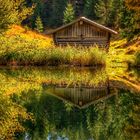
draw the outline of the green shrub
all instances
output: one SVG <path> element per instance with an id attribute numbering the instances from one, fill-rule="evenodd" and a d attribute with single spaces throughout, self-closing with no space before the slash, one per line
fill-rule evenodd
<path id="1" fill-rule="evenodd" d="M 136 66 L 140 66 L 140 51 L 136 53 L 135 56 L 135 60 L 134 65 Z"/>
<path id="2" fill-rule="evenodd" d="M 102 51 L 96 47 L 94 46 L 89 48 L 77 47 L 72 46 L 62 47 L 47 46 L 45 47 L 39 44 L 39 40 L 36 39 L 31 41 L 32 40 L 26 40 L 23 38 L 19 36 L 16 36 L 8 38 L 4 37 L 0 37 L 0 44 L 2 44 L 0 48 L 0 60 L 1 64 L 12 64 L 13 60 L 17 65 L 54 65 L 52 66 L 61 65 L 67 65 L 86 66 L 101 65 L 105 65 L 106 57 L 106 52 Z"/>

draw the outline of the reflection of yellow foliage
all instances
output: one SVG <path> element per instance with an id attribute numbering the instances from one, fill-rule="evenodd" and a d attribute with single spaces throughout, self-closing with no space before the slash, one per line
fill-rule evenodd
<path id="1" fill-rule="evenodd" d="M 32 120 L 32 114 L 28 114 L 25 108 L 24 108 L 16 103 L 13 102 L 10 98 L 13 94 L 14 93 L 19 96 L 23 93 L 21 92 L 26 92 L 26 94 L 29 90 L 33 90 L 35 89 L 41 91 L 42 89 L 42 85 L 43 83 L 50 84 L 48 83 L 59 84 L 69 84 L 82 86 L 80 85 L 82 84 L 91 86 L 99 84 L 101 82 L 105 82 L 107 77 L 105 72 L 104 71 L 104 70 L 95 71 L 94 69 L 77 69 L 73 68 L 69 69 L 70 68 L 58 69 L 44 69 L 46 68 L 41 69 L 33 68 L 34 69 L 27 68 L 29 69 L 9 70 L 0 70 L 0 80 L 1 78 L 0 85 L 0 133 L 0 139 L 11 140 L 15 139 L 14 138 L 14 134 L 17 132 L 21 132 L 25 131 L 25 129 L 22 124 L 24 121 L 28 120 Z"/>
<path id="2" fill-rule="evenodd" d="M 106 72 L 102 69 L 94 70 L 96 69 L 84 69 L 70 68 L 70 69 L 65 67 L 63 70 L 63 68 L 57 69 L 47 69 L 43 68 L 41 69 L 37 68 L 33 67 L 35 68 L 18 69 L 13 71 L 11 70 L 9 71 L 11 74 L 5 74 L 8 72 L 0 70 L 0 77 L 2 80 L 0 86 L 0 91 L 5 93 L 5 94 L 9 95 L 15 92 L 21 93 L 25 89 L 27 90 L 25 91 L 32 89 L 40 90 L 42 87 L 42 83 L 50 84 L 63 85 L 77 85 L 94 86 L 100 84 L 98 83 L 106 82 L 107 77 Z M 12 76 L 12 73 L 15 75 L 17 76 Z"/>
<path id="3" fill-rule="evenodd" d="M 5 94 L 6 95 L 10 95 L 14 93 L 20 93 L 26 89 L 26 91 L 30 90 L 31 89 L 35 89 L 33 88 L 38 89 L 40 88 L 39 85 L 38 85 L 35 83 L 30 83 L 29 85 L 29 82 L 25 82 L 21 80 L 20 82 L 20 80 L 15 78 L 15 79 L 11 77 L 6 75 L 5 77 L 3 74 L 0 74 L 1 81 L 0 82 L 0 92 Z"/>
<path id="4" fill-rule="evenodd" d="M 22 126 L 22 123 L 27 120 L 32 120 L 32 115 L 27 113 L 25 109 L 21 106 L 14 103 L 13 103 L 9 97 L 9 96 L 1 94 L 0 95 L 0 139 L 9 140 L 13 140 L 14 138 L 15 133 L 22 132 L 26 129 Z"/>
<path id="5" fill-rule="evenodd" d="M 125 131 L 124 131 L 126 135 L 130 137 L 131 139 L 132 140 L 139 140 L 140 136 L 140 131 L 139 133 L 140 127 L 140 116 L 139 118 L 140 106 L 135 104 L 133 106 L 133 110 L 132 111 L 129 115 L 129 116 L 131 119 L 131 121 L 127 122 L 125 129 Z"/>
<path id="6" fill-rule="evenodd" d="M 43 68 L 36 68 L 32 67 L 34 68 L 15 69 L 11 70 L 1 69 L 0 72 L 0 109 L 0 139 L 13 140 L 14 138 L 14 134 L 17 132 L 21 132 L 25 131 L 25 129 L 22 124 L 24 121 L 29 120 L 33 120 L 32 114 L 27 113 L 26 109 L 15 103 L 10 98 L 13 94 L 14 93 L 19 96 L 24 95 L 25 92 L 25 97 L 26 99 L 26 95 L 30 90 L 34 90 L 42 91 L 42 86 L 44 85 L 49 86 L 50 82 L 52 84 L 64 85 L 66 84 L 80 86 L 95 86 L 102 83 L 106 82 L 107 78 L 107 76 L 105 71 L 104 69 L 98 70 L 83 68 L 84 69 L 78 68 L 70 68 L 64 67 L 59 69 L 57 68 L 47 68 L 49 69 Z M 126 68 L 109 68 L 106 70 L 109 74 L 109 78 L 111 81 L 114 77 L 114 80 L 121 80 L 122 83 L 126 83 L 128 85 L 135 82 L 137 84 L 136 82 L 137 78 L 133 76 L 133 78 L 129 78 L 132 73 L 126 73 Z M 71 107 L 67 105 L 67 109 L 71 109 Z M 125 79 L 120 79 L 123 78 Z"/>

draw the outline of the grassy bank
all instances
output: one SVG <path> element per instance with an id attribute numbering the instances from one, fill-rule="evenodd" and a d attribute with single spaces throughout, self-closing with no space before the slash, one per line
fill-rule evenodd
<path id="1" fill-rule="evenodd" d="M 0 65 L 49 65 L 53 66 L 60 65 L 65 65 L 84 66 L 105 65 L 106 54 L 105 52 L 100 50 L 96 47 L 87 49 L 72 47 L 73 46 L 61 47 L 55 47 L 52 42 L 51 38 L 42 36 L 30 31 L 27 31 L 23 28 L 16 26 L 7 32 L 7 34 L 0 37 L 0 45 L 1 43 L 0 52 Z M 19 29 L 14 29 L 17 28 Z"/>
<path id="2" fill-rule="evenodd" d="M 115 40 L 117 41 L 112 41 L 110 46 L 109 53 L 107 54 L 103 51 L 102 51 L 95 47 L 92 47 L 88 49 L 84 49 L 82 46 L 78 48 L 70 46 L 64 47 L 58 47 L 54 46 L 52 38 L 47 36 L 42 35 L 32 31 L 26 30 L 26 29 L 19 26 L 14 25 L 12 28 L 7 31 L 5 35 L 1 35 L 0 38 L 0 65 L 19 65 L 26 66 L 30 65 L 35 66 L 47 65 L 54 66 L 62 65 L 83 66 L 107 65 L 110 67 L 116 67 L 121 66 L 125 67 L 129 66 L 132 67 L 136 67 L 140 66 L 140 48 L 139 50 L 140 42 L 140 38 L 133 39 L 133 40 L 129 42 L 128 43 L 126 39 Z"/>
<path id="3" fill-rule="evenodd" d="M 139 49 L 140 43 L 140 38 L 136 38 L 128 42 L 127 41 L 126 39 L 122 39 L 114 41 L 112 41 L 110 47 L 109 52 L 107 58 L 107 65 L 110 67 L 139 67 L 140 65 L 140 47 Z"/>

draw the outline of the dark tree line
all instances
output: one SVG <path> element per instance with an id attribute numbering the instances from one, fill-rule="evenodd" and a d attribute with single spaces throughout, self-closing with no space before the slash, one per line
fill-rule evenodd
<path id="1" fill-rule="evenodd" d="M 19 18 L 15 20 L 18 21 L 24 25 L 26 25 L 33 29 L 37 29 L 39 31 L 45 30 L 48 28 L 55 28 L 61 25 L 79 17 L 80 16 L 84 16 L 100 23 L 107 26 L 118 30 L 121 31 L 122 36 L 130 38 L 134 36 L 135 34 L 139 34 L 140 30 L 140 17 L 139 19 L 140 7 L 139 3 L 137 0 L 131 1 L 133 0 L 11 0 L 11 2 L 10 2 L 6 0 L 0 0 L 2 4 L 0 5 L 4 5 L 6 6 L 1 6 L 0 13 L 0 19 L 5 19 L 4 23 L 0 23 L 0 27 L 7 26 L 14 18 L 10 16 L 12 15 Z M 67 22 L 64 22 L 66 18 Z M 36 28 L 38 27 L 42 30 Z"/>
<path id="2" fill-rule="evenodd" d="M 34 8 L 34 13 L 31 18 L 30 21 L 32 21 L 31 27 L 35 29 L 35 23 L 37 16 L 40 16 L 45 30 L 46 27 L 53 28 L 54 28 L 62 25 L 65 18 L 69 21 L 77 18 L 80 16 L 84 16 L 91 19 L 96 21 L 102 24 L 115 29 L 120 30 L 122 36 L 130 38 L 134 36 L 135 34 L 139 34 L 140 30 L 140 21 L 138 13 L 140 13 L 140 6 L 137 0 L 131 4 L 130 0 L 60 0 L 31 0 L 31 3 L 35 3 L 36 5 L 35 10 Z M 73 11 L 67 7 L 68 3 L 72 5 L 74 11 Z M 64 14 L 67 12 L 69 14 Z"/>

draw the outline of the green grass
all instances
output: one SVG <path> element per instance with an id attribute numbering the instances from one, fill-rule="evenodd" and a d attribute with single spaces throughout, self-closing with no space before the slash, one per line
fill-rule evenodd
<path id="1" fill-rule="evenodd" d="M 137 39 L 135 39 L 129 42 L 128 43 L 126 39 L 115 40 L 117 41 L 112 41 L 110 47 L 109 52 L 107 56 L 106 63 L 107 67 L 117 67 L 115 68 L 120 67 L 139 67 L 140 65 L 140 51 L 139 47 L 140 43 L 138 42 L 140 42 L 140 38 Z"/>
<path id="2" fill-rule="evenodd" d="M 93 66 L 100 65 L 104 66 L 105 65 L 111 67 L 126 67 L 130 66 L 131 67 L 136 66 L 134 67 L 140 66 L 139 57 L 139 53 L 140 51 L 138 45 L 139 47 L 140 38 L 133 39 L 133 40 L 129 42 L 125 39 L 116 40 L 111 42 L 110 48 L 108 53 L 102 50 L 99 50 L 98 47 L 92 47 L 92 46 L 88 49 L 84 47 L 81 46 L 77 48 L 77 47 L 72 46 L 62 47 L 56 47 L 53 43 L 52 38 L 49 36 L 42 35 L 32 31 L 24 29 L 23 27 L 15 25 L 13 25 L 6 33 L 5 35 L 1 36 L 0 37 L 0 65 L 15 65 L 30 66 L 28 65 L 35 66 L 47 65 L 54 66 L 64 65 L 81 66 Z"/>
<path id="3" fill-rule="evenodd" d="M 37 65 L 49 65 L 53 66 L 64 65 L 83 66 L 84 66 L 105 65 L 106 59 L 106 52 L 104 51 L 99 50 L 98 47 L 91 47 L 87 49 L 80 47 L 76 48 L 76 47 L 69 46 L 65 47 L 54 47 L 54 45 L 50 43 L 47 44 L 44 39 L 46 46 L 41 43 L 44 41 L 37 39 L 29 39 L 25 38 L 19 35 L 15 35 L 10 37 L 2 36 L 0 38 L 0 45 L 1 43 L 0 52 L 0 65 L 32 65 L 36 66 Z"/>

